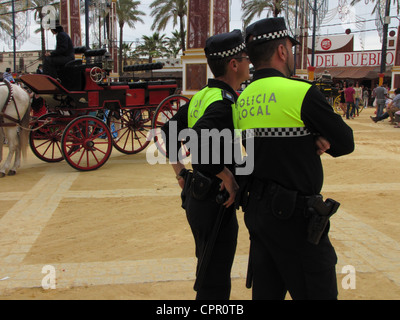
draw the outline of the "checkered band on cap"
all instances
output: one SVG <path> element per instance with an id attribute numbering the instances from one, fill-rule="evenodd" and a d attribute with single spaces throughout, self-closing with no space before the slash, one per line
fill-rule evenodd
<path id="1" fill-rule="evenodd" d="M 238 46 L 238 47 L 228 50 L 220 52 L 212 53 L 208 56 L 213 57 L 220 57 L 222 58 L 235 55 L 238 53 L 239 53 L 245 49 L 246 47 L 245 43 L 243 43 Z"/>
<path id="2" fill-rule="evenodd" d="M 258 36 L 254 36 L 253 41 L 258 40 L 262 40 L 260 39 L 267 40 L 271 40 L 283 38 L 290 36 L 287 30 L 281 30 L 279 31 L 263 34 Z"/>
<path id="3" fill-rule="evenodd" d="M 264 128 L 248 129 L 243 131 L 242 134 L 242 138 L 244 139 L 256 137 L 295 137 L 306 136 L 311 134 L 309 130 L 307 128 L 303 127 L 289 127 L 285 128 Z"/>

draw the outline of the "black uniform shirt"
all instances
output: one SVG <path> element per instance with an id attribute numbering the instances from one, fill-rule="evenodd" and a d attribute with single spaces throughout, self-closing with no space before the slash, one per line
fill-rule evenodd
<path id="1" fill-rule="evenodd" d="M 218 151 L 212 149 L 212 143 L 216 142 L 211 139 L 201 139 L 201 129 L 217 129 L 219 132 L 227 128 L 231 133 L 232 140 L 234 136 L 233 131 L 234 129 L 232 117 L 232 105 L 236 102 L 238 97 L 236 92 L 226 83 L 215 79 L 209 79 L 208 84 L 208 88 L 218 88 L 228 91 L 235 101 L 224 99 L 210 104 L 206 109 L 203 115 L 192 128 L 196 133 L 199 138 L 198 158 L 200 163 L 192 163 L 193 169 L 198 170 L 203 173 L 213 176 L 221 172 L 225 166 L 232 170 L 233 170 L 233 156 L 229 155 L 229 159 L 224 158 L 224 141 L 220 141 L 220 147 Z M 178 146 L 177 151 L 181 146 L 180 141 L 168 141 L 169 137 L 170 121 L 176 121 L 178 133 L 182 130 L 188 128 L 188 111 L 189 103 L 180 108 L 173 118 L 162 127 L 163 132 L 165 133 L 166 145 L 167 150 L 169 150 L 169 143 L 177 143 Z M 203 148 L 208 148 L 210 157 L 202 163 L 201 154 Z M 213 153 L 219 152 L 221 159 L 218 163 L 212 163 Z M 171 161 L 176 161 L 172 154 L 168 156 Z M 191 150 L 192 153 L 197 151 L 195 150 Z M 228 141 L 227 143 L 232 143 L 232 141 Z"/>
<path id="2" fill-rule="evenodd" d="M 354 142 L 352 129 L 343 121 L 341 116 L 335 113 L 317 87 L 313 85 L 308 91 L 303 101 L 301 109 L 301 118 L 306 128 L 313 134 L 299 137 L 254 137 L 254 145 L 255 155 L 253 176 L 264 181 L 272 180 L 291 190 L 296 190 L 305 195 L 311 195 L 320 193 L 323 182 L 323 170 L 320 157 L 316 152 L 315 137 L 319 135 L 328 140 L 331 146 L 327 153 L 334 157 L 341 156 L 350 153 L 354 150 Z M 284 77 L 284 75 L 275 69 L 262 69 L 254 73 L 253 81 L 269 77 Z M 291 95 L 290 87 L 287 87 L 287 95 Z M 298 98 L 293 95 L 293 99 Z"/>

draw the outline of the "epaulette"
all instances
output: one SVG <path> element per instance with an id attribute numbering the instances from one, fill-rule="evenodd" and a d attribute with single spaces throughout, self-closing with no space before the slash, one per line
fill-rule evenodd
<path id="1" fill-rule="evenodd" d="M 235 98 L 234 98 L 233 94 L 225 90 L 222 90 L 222 96 L 223 98 L 228 100 L 233 104 L 237 103 L 236 102 Z"/>

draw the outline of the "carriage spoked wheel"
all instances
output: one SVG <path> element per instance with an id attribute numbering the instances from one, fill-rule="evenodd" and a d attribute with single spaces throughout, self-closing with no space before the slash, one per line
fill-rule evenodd
<path id="1" fill-rule="evenodd" d="M 340 95 L 336 97 L 333 100 L 333 106 L 332 106 L 335 112 L 336 113 L 340 115 L 343 115 L 343 111 L 341 107 L 340 108 L 340 104 L 341 96 Z"/>
<path id="2" fill-rule="evenodd" d="M 67 122 L 63 122 L 58 113 L 50 113 L 40 116 L 31 126 L 31 130 L 29 137 L 29 142 L 32 152 L 40 159 L 47 162 L 58 162 L 64 159 L 61 148 L 61 141 L 62 135 L 67 124 Z"/>
<path id="3" fill-rule="evenodd" d="M 173 95 L 168 97 L 161 102 L 157 108 L 154 114 L 152 121 L 152 127 L 153 139 L 156 146 L 159 151 L 164 155 L 166 154 L 165 149 L 166 149 L 164 140 L 161 133 L 161 127 L 176 114 L 180 107 L 189 102 L 189 98 L 181 95 Z"/>
<path id="4" fill-rule="evenodd" d="M 89 116 L 84 115 L 77 118 L 70 122 L 66 127 L 62 136 L 61 142 L 63 155 L 68 164 L 74 168 L 81 171 L 88 171 L 100 168 L 108 159 L 112 151 L 112 140 L 110 131 L 106 124 L 97 117 Z"/>
<path id="5" fill-rule="evenodd" d="M 116 149 L 125 154 L 134 154 L 139 152 L 146 148 L 150 141 L 148 137 L 151 127 L 152 111 L 146 108 L 137 108 L 133 109 L 125 109 L 117 111 L 111 111 L 108 115 L 107 120 L 107 124 L 110 129 L 113 140 L 113 144 Z"/>
<path id="6" fill-rule="evenodd" d="M 341 107 L 340 106 L 340 95 L 334 98 L 333 99 L 333 106 L 332 106 L 335 112 L 340 115 L 343 115 L 343 111 Z M 364 108 L 364 105 L 363 101 L 360 101 L 359 104 L 358 113 L 361 113 Z M 345 102 L 345 106 L 347 109 L 347 105 Z"/>

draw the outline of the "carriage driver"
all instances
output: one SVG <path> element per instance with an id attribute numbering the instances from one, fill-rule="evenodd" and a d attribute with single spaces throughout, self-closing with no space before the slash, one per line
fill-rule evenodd
<path id="1" fill-rule="evenodd" d="M 222 140 L 218 150 L 212 150 L 211 138 L 201 138 L 201 130 L 229 130 L 233 136 L 234 127 L 232 117 L 232 109 L 238 97 L 235 90 L 239 89 L 242 82 L 249 78 L 249 62 L 245 50 L 244 40 L 239 29 L 231 32 L 215 35 L 207 39 L 205 49 L 208 65 L 216 78 L 208 80 L 207 85 L 193 97 L 189 103 L 181 107 L 171 120 L 165 124 L 162 129 L 165 135 L 168 156 L 171 162 L 179 183 L 182 189 L 182 206 L 186 211 L 187 218 L 194 237 L 198 262 L 197 268 L 199 272 L 202 259 L 206 251 L 212 252 L 204 274 L 204 280 L 197 290 L 196 300 L 217 299 L 227 300 L 230 296 L 231 284 L 230 274 L 237 243 L 238 224 L 233 203 L 238 186 L 233 175 L 232 159 L 224 160 L 224 153 L 222 147 Z M 193 179 L 189 178 L 191 174 L 172 152 L 174 143 L 180 149 L 180 141 L 168 141 L 169 133 L 176 127 L 178 132 L 188 128 L 195 132 L 201 141 L 197 149 L 191 151 L 194 160 L 195 154 L 203 155 L 202 149 L 207 151 L 210 156 L 207 162 L 197 157 L 201 163 L 192 163 L 193 171 Z M 216 197 L 222 181 L 229 194 L 229 198 L 224 204 L 226 209 L 216 202 Z M 218 234 L 212 250 L 205 250 L 211 238 L 211 234 Z M 218 233 L 211 233 L 217 220 L 216 216 L 223 217 Z M 219 163 L 215 164 L 210 161 L 213 152 L 221 155 Z M 221 209 L 225 210 L 223 215 L 219 216 Z"/>
<path id="2" fill-rule="evenodd" d="M 51 31 L 56 37 L 56 49 L 50 53 L 47 52 L 43 62 L 43 73 L 57 79 L 57 68 L 63 66 L 68 62 L 75 59 L 74 52 L 73 44 L 71 39 L 68 34 L 64 30 L 57 20 L 55 29 L 51 29 Z"/>

